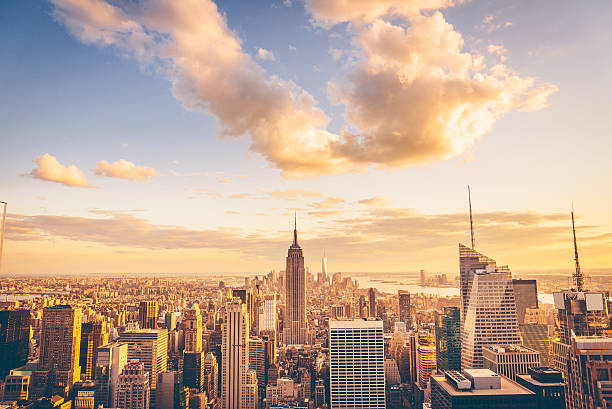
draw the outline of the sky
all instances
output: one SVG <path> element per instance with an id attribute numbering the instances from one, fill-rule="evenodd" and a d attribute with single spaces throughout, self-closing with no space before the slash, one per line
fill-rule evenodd
<path id="1" fill-rule="evenodd" d="M 458 242 L 470 243 L 467 186 L 471 185 L 476 249 L 519 272 L 572 271 L 573 255 L 570 210 L 575 206 L 580 262 L 587 273 L 612 271 L 612 160 L 612 126 L 610 120 L 612 3 L 602 0 L 584 3 L 561 0 L 524 1 L 394 0 L 230 0 L 76 0 L 22 1 L 0 1 L 0 200 L 8 203 L 2 270 L 4 274 L 261 272 L 283 269 L 296 215 L 307 266 L 316 273 L 325 250 L 331 271 L 380 273 L 419 271 L 454 273 L 458 270 Z"/>

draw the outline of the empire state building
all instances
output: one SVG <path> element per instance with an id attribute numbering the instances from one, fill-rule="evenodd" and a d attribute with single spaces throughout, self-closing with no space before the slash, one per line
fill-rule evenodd
<path id="1" fill-rule="evenodd" d="M 286 259 L 285 282 L 285 301 L 286 303 L 283 336 L 284 343 L 288 345 L 297 345 L 306 344 L 307 327 L 306 316 L 306 305 L 305 274 L 303 250 L 298 244 L 297 233 L 297 226 L 295 221 L 294 235 L 292 244 L 288 250 L 288 255 Z"/>

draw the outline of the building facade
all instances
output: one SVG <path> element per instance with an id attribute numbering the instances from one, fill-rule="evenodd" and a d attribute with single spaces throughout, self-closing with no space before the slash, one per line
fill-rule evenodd
<path id="1" fill-rule="evenodd" d="M 385 376 L 383 330 L 383 324 L 381 320 L 371 319 L 357 319 L 353 320 L 330 320 L 329 324 L 330 368 L 330 393 L 332 409 L 364 408 L 381 409 L 385 408 Z"/>
<path id="2" fill-rule="evenodd" d="M 293 242 L 289 249 L 286 260 L 285 281 L 285 305 L 284 325 L 283 340 L 285 344 L 290 345 L 306 344 L 307 338 L 306 303 L 306 282 L 303 251 L 298 242 L 297 228 L 295 225 Z"/>

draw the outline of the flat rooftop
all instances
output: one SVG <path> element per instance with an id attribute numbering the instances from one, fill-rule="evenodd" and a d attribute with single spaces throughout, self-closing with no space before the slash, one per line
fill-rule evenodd
<path id="1" fill-rule="evenodd" d="M 439 385 L 451 396 L 497 396 L 520 395 L 534 395 L 534 392 L 500 375 L 501 381 L 501 387 L 500 389 L 458 390 L 446 380 L 445 376 L 432 375 L 432 378 L 436 380 Z"/>
<path id="2" fill-rule="evenodd" d="M 517 378 L 522 378 L 530 383 L 531 383 L 538 386 L 547 387 L 556 387 L 554 386 L 563 387 L 565 384 L 563 382 L 559 383 L 543 383 L 535 379 L 530 375 L 526 374 L 522 375 L 523 374 L 516 374 Z"/>

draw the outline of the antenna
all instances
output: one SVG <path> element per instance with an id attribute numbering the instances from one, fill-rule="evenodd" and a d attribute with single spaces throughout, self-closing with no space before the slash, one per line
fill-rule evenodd
<path id="1" fill-rule="evenodd" d="M 2 271 L 2 261 L 3 249 L 3 245 L 5 230 L 6 213 L 7 209 L 7 203 L 3 201 L 0 201 L 0 204 L 3 204 L 2 219 L 2 225 L 0 229 L 0 274 Z"/>
<path id="2" fill-rule="evenodd" d="M 575 256 L 575 272 L 573 275 L 574 281 L 576 285 L 576 290 L 582 293 L 583 289 L 584 278 L 580 268 L 579 259 L 576 236 L 574 219 L 574 215 L 573 202 L 572 205 L 572 209 L 571 213 L 572 225 L 573 236 Z"/>
<path id="3" fill-rule="evenodd" d="M 471 248 L 474 249 L 475 247 L 475 243 L 473 225 L 472 209 L 471 202 L 471 194 L 470 187 L 468 184 L 468 191 L 469 207 L 470 223 L 471 243 Z"/>

